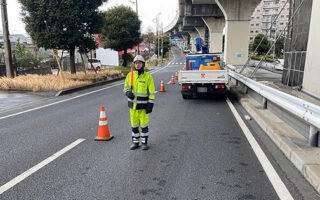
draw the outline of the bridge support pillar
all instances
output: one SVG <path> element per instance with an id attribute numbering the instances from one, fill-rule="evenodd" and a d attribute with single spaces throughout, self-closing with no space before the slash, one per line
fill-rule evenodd
<path id="1" fill-rule="evenodd" d="M 246 62 L 248 58 L 249 44 L 250 21 L 227 21 L 226 24 L 225 42 L 224 47 L 224 62 L 227 64 L 240 65 L 244 65 Z"/>
<path id="2" fill-rule="evenodd" d="M 206 27 L 200 26 L 202 27 L 198 26 L 194 28 L 196 29 L 198 33 L 200 38 L 204 41 L 205 41 L 205 33 Z"/>
<path id="3" fill-rule="evenodd" d="M 222 52 L 223 38 L 223 30 L 225 26 L 225 20 L 223 17 L 219 18 L 211 17 L 202 17 L 203 20 L 207 26 L 209 30 L 209 52 L 213 52 L 211 53 L 218 52 Z"/>
<path id="4" fill-rule="evenodd" d="M 199 37 L 199 33 L 195 30 L 191 31 L 188 31 L 189 35 L 190 35 L 190 39 L 191 51 L 192 53 L 196 53 L 196 47 L 195 38 Z"/>
<path id="5" fill-rule="evenodd" d="M 247 1 L 239 0 L 215 0 L 217 4 L 222 11 L 225 17 L 226 21 L 225 33 L 224 56 L 224 62 L 227 64 L 240 65 L 244 65 L 248 59 L 249 43 L 249 33 L 251 16 L 253 12 L 256 7 L 262 0 L 245 0 Z"/>
<path id="6" fill-rule="evenodd" d="M 320 72 L 320 65 L 319 58 L 320 56 L 319 51 L 320 37 L 319 39 L 320 32 L 320 28 L 319 24 L 320 14 L 319 9 L 320 5 L 320 1 L 313 1 L 312 4 L 312 10 L 310 24 L 310 28 L 309 33 L 307 50 L 306 57 L 304 73 L 303 78 L 302 89 L 312 95 L 316 97 L 320 98 L 320 86 L 319 88 L 320 82 L 319 76 Z"/>

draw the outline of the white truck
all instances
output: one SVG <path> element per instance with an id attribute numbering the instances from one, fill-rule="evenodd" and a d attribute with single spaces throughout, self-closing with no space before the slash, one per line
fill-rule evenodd
<path id="1" fill-rule="evenodd" d="M 193 97 L 194 95 L 209 94 L 226 94 L 226 85 L 228 82 L 228 74 L 227 70 L 221 69 L 220 64 L 220 56 L 217 54 L 192 54 L 186 56 L 186 65 L 184 70 L 179 71 L 178 78 L 178 82 L 183 86 L 181 91 L 183 99 L 188 99 Z"/>

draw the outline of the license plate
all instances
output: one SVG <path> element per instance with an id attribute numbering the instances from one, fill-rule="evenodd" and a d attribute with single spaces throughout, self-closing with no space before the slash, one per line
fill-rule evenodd
<path id="1" fill-rule="evenodd" d="M 207 93 L 207 88 L 205 87 L 198 87 L 197 90 L 198 93 Z"/>

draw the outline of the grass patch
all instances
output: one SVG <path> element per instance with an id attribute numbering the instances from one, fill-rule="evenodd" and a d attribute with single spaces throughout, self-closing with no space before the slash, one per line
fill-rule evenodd
<path id="1" fill-rule="evenodd" d="M 269 55 L 264 59 L 268 62 L 272 62 L 278 59 L 281 59 L 283 57 L 274 57 L 274 60 L 272 55 Z M 252 56 L 251 59 L 256 60 L 261 60 L 262 57 L 263 59 L 263 55 L 254 55 L 256 56 Z"/>
<path id="2" fill-rule="evenodd" d="M 87 75 L 83 72 L 77 72 L 77 74 L 72 74 L 69 72 L 62 72 L 65 80 L 65 84 L 63 83 L 61 75 L 55 76 L 57 75 L 31 75 L 33 74 L 22 75 L 14 78 L 0 77 L 0 90 L 32 90 L 33 92 L 44 91 L 48 91 L 52 90 L 57 91 L 86 85 L 106 80 L 111 80 L 117 78 L 124 77 L 126 74 L 119 70 L 107 69 L 109 70 L 103 70 L 96 73 L 94 72 L 87 72 Z"/>
<path id="3" fill-rule="evenodd" d="M 117 67 L 113 67 L 105 69 L 102 71 L 114 70 L 119 71 L 125 75 L 126 75 L 131 72 L 131 68 L 132 66 L 125 67 L 121 66 L 115 66 Z M 144 70 L 148 72 L 149 71 L 151 70 L 147 68 L 149 67 L 147 66 L 145 66 Z"/>
<path id="4" fill-rule="evenodd" d="M 130 71 L 131 73 L 131 66 L 124 67 L 122 66 L 117 66 L 109 68 L 102 70 L 105 71 L 119 71 L 125 75 L 127 75 Z"/>

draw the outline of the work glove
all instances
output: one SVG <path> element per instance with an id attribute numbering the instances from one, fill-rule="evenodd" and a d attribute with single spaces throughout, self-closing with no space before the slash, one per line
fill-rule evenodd
<path id="1" fill-rule="evenodd" d="M 152 112 L 153 108 L 153 103 L 147 103 L 146 112 L 146 114 L 148 114 Z"/>
<path id="2" fill-rule="evenodd" d="M 125 93 L 128 98 L 132 100 L 134 99 L 134 93 L 133 95 L 132 91 L 128 91 Z"/>

